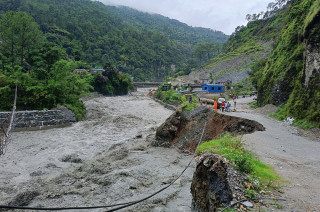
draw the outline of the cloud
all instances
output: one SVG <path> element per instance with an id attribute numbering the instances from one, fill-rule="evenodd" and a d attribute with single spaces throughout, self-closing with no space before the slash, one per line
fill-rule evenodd
<path id="1" fill-rule="evenodd" d="M 274 0 L 160 0 L 162 1 L 156 0 L 98 0 L 107 4 L 111 1 L 116 4 L 128 6 L 142 11 L 161 14 L 170 18 L 176 19 L 189 25 L 210 28 L 216 30 L 222 31 L 227 34 L 231 34 L 237 26 L 246 24 L 245 18 L 246 14 L 258 13 L 266 10 L 267 4 Z"/>

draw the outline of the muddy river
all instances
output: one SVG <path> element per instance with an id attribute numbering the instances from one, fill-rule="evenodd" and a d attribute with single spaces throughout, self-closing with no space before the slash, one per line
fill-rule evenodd
<path id="1" fill-rule="evenodd" d="M 175 149 L 156 148 L 149 146 L 155 135 L 155 129 L 163 123 L 173 112 L 146 96 L 149 89 L 139 89 L 138 91 L 122 97 L 94 97 L 84 100 L 88 111 L 86 120 L 76 123 L 69 127 L 35 131 L 14 132 L 10 142 L 6 149 L 5 155 L 0 157 L 0 204 L 19 205 L 27 205 L 31 207 L 69 207 L 111 205 L 141 199 L 166 186 L 181 173 L 192 157 L 188 155 L 178 153 Z M 195 165 L 194 162 L 184 175 L 165 191 L 141 203 L 121 211 L 191 211 L 191 201 L 190 186 Z M 111 208 L 105 209 L 95 209 L 89 211 L 105 211 Z"/>

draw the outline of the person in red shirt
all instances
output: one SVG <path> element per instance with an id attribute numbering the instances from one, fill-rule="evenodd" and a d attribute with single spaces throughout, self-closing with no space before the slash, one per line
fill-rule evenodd
<path id="1" fill-rule="evenodd" d="M 222 102 L 221 107 L 221 111 L 224 112 L 225 106 L 225 102 Z"/>

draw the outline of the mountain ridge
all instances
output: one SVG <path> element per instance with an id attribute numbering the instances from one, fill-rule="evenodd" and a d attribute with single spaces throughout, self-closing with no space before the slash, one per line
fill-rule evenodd
<path id="1" fill-rule="evenodd" d="M 145 26 L 141 21 L 137 24 L 139 27 L 132 25 L 132 20 L 127 20 L 118 13 L 125 13 L 121 10 L 111 11 L 116 8 L 107 6 L 100 2 L 87 0 L 68 0 L 70 1 L 56 0 L 51 1 L 45 0 L 0 0 L 0 14 L 10 10 L 28 12 L 37 22 L 49 41 L 53 42 L 65 49 L 70 59 L 87 61 L 92 67 L 99 66 L 103 66 L 107 63 L 114 65 L 121 71 L 132 75 L 136 81 L 155 81 L 164 80 L 165 76 L 172 75 L 176 68 L 185 66 L 192 57 L 194 45 L 198 42 L 205 42 L 214 37 L 215 32 L 201 29 L 193 28 L 176 21 L 174 22 L 186 27 L 190 31 L 195 31 L 193 34 L 175 30 L 174 27 L 170 27 L 170 33 L 163 30 L 163 22 L 153 29 L 149 29 L 150 23 Z M 152 25 L 157 25 L 157 16 L 152 16 Z M 126 8 L 137 16 L 142 13 Z M 161 16 L 162 20 L 169 21 L 166 18 Z M 227 36 L 223 36 L 222 40 L 227 40 Z M 207 38 L 203 33 L 208 34 Z"/>

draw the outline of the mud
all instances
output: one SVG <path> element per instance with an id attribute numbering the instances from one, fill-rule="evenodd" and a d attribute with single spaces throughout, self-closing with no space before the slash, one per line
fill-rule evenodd
<path id="1" fill-rule="evenodd" d="M 217 138 L 224 133 L 230 133 L 236 135 L 241 135 L 254 132 L 255 131 L 262 131 L 266 129 L 263 126 L 257 122 L 252 120 L 235 117 L 229 115 L 218 113 L 211 109 L 203 106 L 202 106 L 190 111 L 183 111 L 179 110 L 172 115 L 157 129 L 156 136 L 156 141 L 152 143 L 155 146 L 172 147 L 176 147 L 182 151 L 192 153 L 194 152 L 203 133 L 202 141 L 208 141 Z"/>

